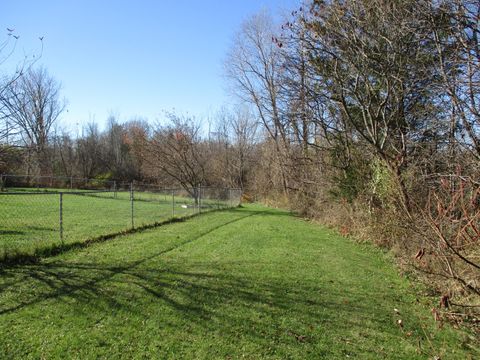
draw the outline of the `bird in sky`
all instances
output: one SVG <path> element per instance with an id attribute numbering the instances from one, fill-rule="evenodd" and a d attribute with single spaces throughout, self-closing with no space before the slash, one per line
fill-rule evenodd
<path id="1" fill-rule="evenodd" d="M 18 40 L 20 36 L 13 35 L 14 38 Z"/>
<path id="2" fill-rule="evenodd" d="M 40 39 L 38 40 L 43 41 L 44 37 L 45 36 L 42 36 L 38 38 Z"/>
<path id="3" fill-rule="evenodd" d="M 7 28 L 7 31 L 12 32 L 15 30 L 13 29 Z"/>

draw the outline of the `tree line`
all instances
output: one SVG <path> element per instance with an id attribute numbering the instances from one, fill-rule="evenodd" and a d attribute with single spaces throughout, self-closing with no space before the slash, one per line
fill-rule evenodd
<path id="1" fill-rule="evenodd" d="M 28 66 L 12 77 L 4 77 L 0 99 L 1 128 L 0 147 L 0 173 L 24 175 L 33 179 L 37 176 L 144 182 L 164 186 L 181 186 L 190 191 L 201 186 L 213 186 L 245 188 L 248 174 L 252 167 L 258 127 L 251 111 L 246 107 L 239 106 L 230 110 L 222 109 L 215 117 L 215 121 L 206 124 L 192 117 L 165 112 L 163 121 L 153 124 L 142 118 L 137 118 L 122 122 L 114 115 L 109 116 L 104 130 L 100 130 L 97 123 L 91 122 L 82 126 L 80 133 L 75 135 L 61 129 L 59 119 L 65 108 L 65 101 L 60 98 L 60 84 L 42 67 Z M 204 130 L 209 124 L 209 131 Z"/>

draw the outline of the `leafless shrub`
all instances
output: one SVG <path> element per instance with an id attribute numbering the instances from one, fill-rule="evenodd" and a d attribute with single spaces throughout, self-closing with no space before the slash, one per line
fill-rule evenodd
<path id="1" fill-rule="evenodd" d="M 438 188 L 430 191 L 425 207 L 420 210 L 425 227 L 421 229 L 424 241 L 424 247 L 420 249 L 421 256 L 416 256 L 420 268 L 429 274 L 445 279 L 444 290 L 453 292 L 459 295 L 480 295 L 480 184 L 470 178 L 461 176 L 458 172 L 452 176 L 440 178 Z"/>

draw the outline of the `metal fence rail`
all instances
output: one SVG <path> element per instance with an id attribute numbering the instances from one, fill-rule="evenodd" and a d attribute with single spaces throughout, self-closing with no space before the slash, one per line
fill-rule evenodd
<path id="1" fill-rule="evenodd" d="M 32 254 L 38 249 L 64 244 L 82 241 L 172 219 L 218 209 L 233 207 L 240 204 L 241 191 L 237 189 L 203 187 L 188 189 L 168 189 L 150 185 L 138 185 L 131 184 L 104 190 L 62 190 L 45 188 L 38 191 L 14 188 L 9 191 L 0 192 L 0 259 L 19 253 Z"/>
<path id="2" fill-rule="evenodd" d="M 0 190 L 5 190 L 5 188 L 34 188 L 38 189 L 43 188 L 57 188 L 73 190 L 74 189 L 87 189 L 96 190 L 103 189 L 114 190 L 123 187 L 130 183 L 119 182 L 114 180 L 110 180 L 90 178 L 82 178 L 70 176 L 51 176 L 29 175 L 0 174 Z"/>

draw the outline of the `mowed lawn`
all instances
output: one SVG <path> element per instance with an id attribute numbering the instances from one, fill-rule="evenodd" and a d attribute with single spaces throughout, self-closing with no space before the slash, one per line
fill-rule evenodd
<path id="1" fill-rule="evenodd" d="M 330 231 L 292 216 L 286 212 L 253 206 L 238 209 L 208 213 L 189 220 L 114 239 L 43 260 L 37 264 L 0 268 L 0 359 L 38 359 L 42 358 L 113 359 L 151 358 L 196 359 L 321 359 L 325 358 L 396 359 L 428 359 L 437 356 L 443 359 L 459 359 L 478 358 L 479 354 L 471 345 L 471 337 L 446 325 L 439 329 L 424 301 L 416 298 L 409 282 L 400 277 L 385 255 L 369 246 L 359 245 Z M 403 327 L 396 324 L 401 318 Z"/>
<path id="2" fill-rule="evenodd" d="M 0 194 L 0 259 L 11 254 L 33 254 L 38 250 L 61 244 L 60 231 L 60 196 L 49 191 L 45 192 L 15 195 Z M 63 229 L 63 243 L 67 244 L 83 241 L 87 239 L 120 232 L 132 227 L 132 209 L 129 192 L 113 192 L 95 193 L 79 192 L 75 194 L 64 193 L 63 198 L 63 211 L 62 215 Z M 181 217 L 197 213 L 193 199 L 182 196 L 173 197 L 170 193 L 135 192 L 134 196 L 133 217 L 135 227 L 161 222 L 173 217 Z M 205 207 L 203 211 L 229 206 L 227 202 L 204 200 Z"/>

